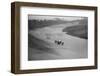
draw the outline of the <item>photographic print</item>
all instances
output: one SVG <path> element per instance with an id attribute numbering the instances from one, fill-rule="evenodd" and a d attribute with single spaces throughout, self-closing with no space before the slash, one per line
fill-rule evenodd
<path id="1" fill-rule="evenodd" d="M 74 59 L 87 58 L 88 56 L 88 25 L 88 18 L 86 17 L 69 16 L 61 16 L 39 15 L 28 15 L 28 60 L 46 60 L 63 59 Z"/>
<path id="2" fill-rule="evenodd" d="M 68 71 L 80 70 L 93 69 L 97 69 L 97 21 L 97 7 L 91 6 L 87 6 L 69 5 L 53 4 L 41 3 L 21 2 L 15 2 L 11 3 L 11 72 L 16 74 L 33 73 L 49 72 Z"/>

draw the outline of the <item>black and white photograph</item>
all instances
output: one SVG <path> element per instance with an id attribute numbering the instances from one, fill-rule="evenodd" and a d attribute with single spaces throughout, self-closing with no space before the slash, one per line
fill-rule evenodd
<path id="1" fill-rule="evenodd" d="M 48 60 L 71 59 L 77 59 L 88 58 L 88 17 L 80 16 L 66 16 L 50 15 L 40 15 L 28 14 L 28 59 L 29 61 L 36 60 Z"/>

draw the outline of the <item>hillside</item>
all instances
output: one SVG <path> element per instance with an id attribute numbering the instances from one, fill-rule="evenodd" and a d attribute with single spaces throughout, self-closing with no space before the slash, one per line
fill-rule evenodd
<path id="1" fill-rule="evenodd" d="M 88 38 L 87 34 L 88 36 L 87 29 L 86 25 L 82 26 L 78 25 L 76 26 L 68 27 L 63 29 L 63 32 L 65 32 L 70 35 L 76 36 L 82 38 L 88 39 Z"/>
<path id="2" fill-rule="evenodd" d="M 58 19 L 54 20 L 38 20 L 32 19 L 34 20 L 28 20 L 28 29 L 31 30 L 38 28 L 40 28 L 54 25 L 65 23 L 69 22 L 67 21 L 66 21 Z"/>
<path id="3" fill-rule="evenodd" d="M 77 21 L 80 23 L 78 25 L 72 26 L 67 27 L 62 30 L 64 32 L 65 32 L 70 35 L 76 36 L 81 38 L 88 39 L 88 28 L 87 24 L 88 26 L 87 21 L 85 18 L 85 20 Z"/>

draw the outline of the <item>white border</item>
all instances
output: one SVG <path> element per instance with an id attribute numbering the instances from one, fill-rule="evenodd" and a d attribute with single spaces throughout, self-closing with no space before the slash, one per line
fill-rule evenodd
<path id="1" fill-rule="evenodd" d="M 33 7 L 21 7 L 20 10 L 20 34 L 21 32 L 20 37 L 20 45 L 21 43 L 20 48 L 21 46 L 20 51 L 20 68 L 21 70 L 30 69 L 34 69 L 49 68 L 65 67 L 68 67 L 83 66 L 94 65 L 94 11 L 83 10 L 65 9 L 61 9 L 49 8 Z M 28 61 L 28 14 L 33 14 L 48 15 L 53 15 L 68 16 L 83 16 L 88 17 L 88 38 L 89 36 L 88 41 L 88 58 L 86 59 L 80 59 L 64 60 L 49 60 L 45 61 L 47 60 L 39 61 Z"/>

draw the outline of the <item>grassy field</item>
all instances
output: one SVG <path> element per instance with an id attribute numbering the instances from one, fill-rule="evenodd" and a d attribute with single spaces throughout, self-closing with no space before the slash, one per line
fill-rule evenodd
<path id="1" fill-rule="evenodd" d="M 78 25 L 75 26 L 67 27 L 63 29 L 63 32 L 65 32 L 70 35 L 76 36 L 81 38 L 88 39 L 88 38 L 87 25 L 82 25 L 84 26 Z"/>

